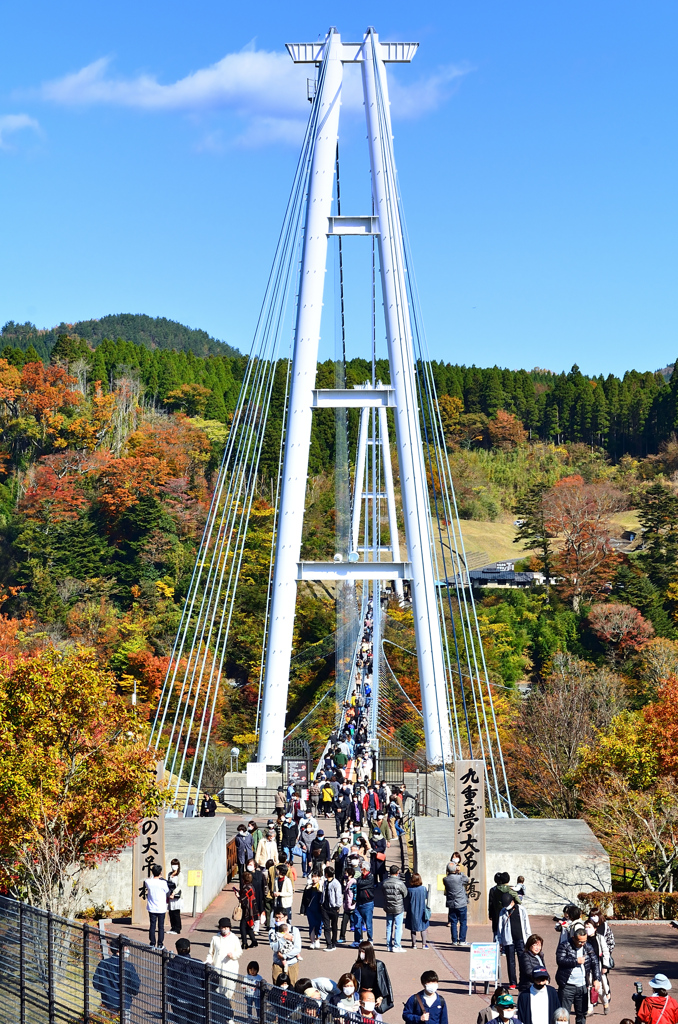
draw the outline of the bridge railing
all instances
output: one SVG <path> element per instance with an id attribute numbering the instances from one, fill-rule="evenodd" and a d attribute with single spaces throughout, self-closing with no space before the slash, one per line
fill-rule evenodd
<path id="1" fill-rule="evenodd" d="M 179 957 L 83 922 L 68 920 L 5 897 L 0 897 L 0 1024 L 102 1024 L 109 1021 L 143 1024 L 148 1021 L 190 1021 L 194 1024 L 212 1024 L 216 1020 L 250 1020 L 254 1024 L 274 1024 L 281 1019 L 280 989 L 255 983 L 248 976 L 225 976 L 209 965 Z M 333 1008 L 295 993 L 288 993 L 284 1010 L 291 1011 L 297 1024 L 331 1024 Z"/>

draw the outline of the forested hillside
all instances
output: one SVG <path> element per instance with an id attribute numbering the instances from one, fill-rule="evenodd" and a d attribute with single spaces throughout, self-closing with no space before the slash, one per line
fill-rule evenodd
<path id="1" fill-rule="evenodd" d="M 631 864 L 631 884 L 667 888 L 673 885 L 668 853 L 678 822 L 678 445 L 678 375 L 628 372 L 624 377 L 587 378 L 575 367 L 567 375 L 438 364 L 434 366 L 447 451 L 462 517 L 518 529 L 525 551 L 524 567 L 544 573 L 544 584 L 523 590 L 488 589 L 478 593 L 478 613 L 514 800 L 530 814 L 587 817 L 618 861 Z M 64 663 L 88 686 L 98 665 L 125 709 L 135 695 L 141 720 L 154 713 L 247 359 L 240 355 L 189 352 L 103 337 L 96 345 L 71 331 L 58 334 L 44 362 L 30 345 L 6 343 L 0 356 L 0 657 L 2 686 L 35 687 L 41 672 L 53 679 Z M 271 551 L 272 503 L 284 409 L 287 363 L 277 368 L 260 476 L 231 634 L 214 742 L 253 750 L 261 647 Z M 335 613 L 331 592 L 305 584 L 300 586 L 288 725 L 300 720 L 332 684 Z M 335 415 L 323 409 L 315 414 L 303 557 L 326 558 L 333 554 Z M 392 605 L 389 620 L 399 628 L 388 661 L 414 704 L 419 700 L 411 612 Z M 414 750 L 421 742 L 415 719 L 394 731 L 394 740 Z M 348 386 L 370 378 L 371 365 L 355 358 L 346 367 Z M 335 366 L 330 361 L 319 366 L 318 386 L 333 387 Z M 632 516 L 638 536 L 622 538 L 619 517 Z M 388 365 L 380 361 L 376 375 L 388 382 Z M 349 416 L 352 452 L 358 423 Z M 0 760 L 8 740 L 0 733 Z"/>
<path id="2" fill-rule="evenodd" d="M 70 334 L 86 339 L 93 348 L 106 338 L 121 338 L 151 349 L 174 349 L 189 352 L 199 356 L 214 355 L 238 355 L 237 349 L 209 336 L 204 330 L 193 329 L 162 317 L 154 318 L 141 314 L 118 314 L 72 324 L 63 323 L 49 330 L 39 330 L 31 323 L 18 324 L 12 321 L 7 322 L 2 329 L 2 339 L 4 343 L 26 350 L 32 345 L 40 359 L 47 359 L 59 335 Z"/>

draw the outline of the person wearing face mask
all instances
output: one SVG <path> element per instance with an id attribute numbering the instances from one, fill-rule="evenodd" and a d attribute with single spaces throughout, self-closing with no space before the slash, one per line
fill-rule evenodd
<path id="1" fill-rule="evenodd" d="M 171 862 L 171 868 L 168 878 L 168 882 L 174 882 L 174 888 L 171 892 L 168 902 L 168 906 L 170 923 L 170 929 L 167 934 L 180 934 L 182 926 L 181 919 L 181 911 L 183 907 L 182 898 L 182 890 L 184 882 L 179 860 L 175 858 Z"/>
<path id="2" fill-rule="evenodd" d="M 609 943 L 614 947 L 614 940 L 611 930 L 605 921 L 601 922 L 600 915 L 595 917 L 591 916 L 585 923 L 585 929 L 587 933 L 588 943 L 595 951 L 600 963 L 602 990 L 602 1000 L 605 1014 L 607 1013 L 611 998 L 611 992 L 609 982 L 609 970 L 614 964 Z"/>
<path id="3" fill-rule="evenodd" d="M 218 975 L 217 991 L 214 995 L 216 1004 L 222 1003 L 223 1016 L 227 1018 L 232 1015 L 231 999 L 235 991 L 237 977 L 239 973 L 239 963 L 243 950 L 239 939 L 231 930 L 231 922 L 229 918 L 221 918 L 218 923 L 218 934 L 212 938 L 207 957 L 205 962 L 214 968 Z"/>
<path id="4" fill-rule="evenodd" d="M 242 823 L 238 825 L 235 838 L 236 856 L 239 876 L 242 877 L 246 869 L 247 861 L 254 858 L 254 853 L 251 834 L 247 830 L 246 826 Z"/>
<path id="5" fill-rule="evenodd" d="M 421 976 L 422 990 L 411 996 L 405 1004 L 402 1016 L 406 1024 L 418 1024 L 422 1022 L 430 1024 L 448 1024 L 448 1015 L 445 1001 L 438 993 L 439 981 L 437 973 L 433 971 L 425 971 Z"/>
<path id="6" fill-rule="evenodd" d="M 504 994 L 498 998 L 495 1005 L 498 1015 L 497 1019 L 501 1022 L 507 1021 L 511 1021 L 515 1024 L 522 1024 L 519 1017 L 517 1016 L 513 997 L 509 994 Z"/>
<path id="7" fill-rule="evenodd" d="M 102 1004 L 106 1010 L 115 1015 L 117 1021 L 120 1010 L 120 968 L 119 955 L 121 951 L 124 959 L 123 967 L 124 983 L 125 1021 L 129 1021 L 132 1002 L 140 990 L 141 984 L 139 976 L 133 964 L 128 961 L 129 951 L 126 947 L 129 941 L 125 935 L 118 935 L 109 940 L 110 956 L 100 961 L 96 968 L 92 982 L 94 990 L 100 994 Z"/>
<path id="8" fill-rule="evenodd" d="M 524 953 L 525 941 L 531 934 L 529 919 L 526 912 L 522 906 L 516 903 L 511 893 L 503 893 L 502 898 L 503 907 L 499 917 L 497 939 L 501 944 L 506 957 L 509 981 L 510 987 L 517 987 L 515 960 L 516 952 L 519 957 Z"/>
<path id="9" fill-rule="evenodd" d="M 318 834 L 308 822 L 303 828 L 299 837 L 299 846 L 302 852 L 302 872 L 304 877 L 309 877 L 312 867 L 311 847 Z"/>
<path id="10" fill-rule="evenodd" d="M 272 859 L 276 865 L 279 863 L 278 848 L 275 837 L 275 831 L 269 830 L 264 838 L 260 840 L 256 848 L 255 861 L 260 867 L 264 867 L 269 859 Z"/>
<path id="11" fill-rule="evenodd" d="M 338 983 L 339 991 L 329 997 L 328 1004 L 336 1008 L 342 1016 L 346 1014 L 355 1014 L 359 1009 L 359 1002 L 358 987 L 356 979 L 352 973 L 345 973 L 339 978 Z"/>
<path id="12" fill-rule="evenodd" d="M 377 1011 L 374 993 L 368 989 L 360 989 L 359 1006 L 360 1019 L 367 1024 L 372 1024 L 372 1022 L 381 1022 L 383 1018 Z"/>
<path id="13" fill-rule="evenodd" d="M 557 990 L 548 984 L 550 977 L 545 967 L 537 967 L 532 972 L 530 988 L 519 995 L 517 1006 L 517 1015 L 524 1024 L 551 1024 L 555 1012 L 560 1006 Z"/>
<path id="14" fill-rule="evenodd" d="M 359 991 L 368 988 L 373 994 L 376 1001 L 376 1008 L 381 1015 L 385 1013 L 394 1006 L 392 987 L 387 969 L 383 961 L 376 959 L 373 944 L 369 941 L 362 941 L 359 946 L 357 958 L 351 970 L 358 984 Z"/>
<path id="15" fill-rule="evenodd" d="M 596 991 L 600 992 L 602 987 L 599 961 L 593 947 L 589 945 L 585 927 L 575 928 L 572 935 L 564 941 L 559 942 L 556 951 L 556 961 L 558 965 L 556 980 L 561 1006 L 570 1012 L 574 1003 L 576 1024 L 585 1024 L 588 1007 L 588 999 L 587 978 L 591 978 Z"/>

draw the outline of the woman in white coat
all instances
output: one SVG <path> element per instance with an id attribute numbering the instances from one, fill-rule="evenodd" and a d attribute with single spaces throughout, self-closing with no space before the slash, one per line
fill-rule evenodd
<path id="1" fill-rule="evenodd" d="M 221 918 L 218 924 L 218 934 L 212 938 L 206 962 L 218 972 L 217 994 L 224 1000 L 226 1010 L 231 1011 L 231 999 L 236 989 L 236 979 L 239 973 L 239 961 L 243 952 L 239 938 L 231 930 L 231 922 L 229 918 Z"/>

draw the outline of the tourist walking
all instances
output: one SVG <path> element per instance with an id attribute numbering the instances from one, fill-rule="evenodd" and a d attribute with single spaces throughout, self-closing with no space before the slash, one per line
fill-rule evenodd
<path id="1" fill-rule="evenodd" d="M 252 842 L 252 838 L 244 824 L 239 824 L 237 828 L 235 839 L 236 857 L 239 875 L 241 876 L 246 869 L 247 862 L 254 857 L 254 852 Z"/>
<path id="2" fill-rule="evenodd" d="M 286 921 L 278 921 L 274 929 L 269 934 L 269 941 L 273 954 L 272 979 L 275 984 L 279 975 L 283 973 L 289 977 L 293 985 L 298 981 L 298 960 L 302 947 L 300 934 L 298 929 L 292 926 Z"/>
<path id="3" fill-rule="evenodd" d="M 644 1024 L 676 1024 L 678 1020 L 678 1004 L 674 998 L 668 995 L 672 987 L 671 983 L 665 974 L 658 973 L 649 983 L 653 994 L 645 996 L 641 993 L 633 996 L 637 1010 L 637 1019 Z"/>
<path id="4" fill-rule="evenodd" d="M 609 971 L 614 962 L 612 958 L 612 949 L 614 949 L 614 937 L 608 923 L 598 917 L 594 920 L 590 917 L 586 922 L 585 927 L 588 938 L 588 944 L 593 947 L 598 957 L 601 972 L 602 1000 L 605 1014 L 607 1012 L 611 999 L 611 991 L 609 981 Z"/>
<path id="5" fill-rule="evenodd" d="M 338 919 L 342 904 L 342 887 L 335 877 L 335 872 L 333 866 L 326 866 L 324 873 L 325 878 L 323 886 L 323 893 L 321 906 L 323 923 L 325 931 L 326 950 L 330 951 L 336 948 L 337 944 Z"/>
<path id="6" fill-rule="evenodd" d="M 534 970 L 545 967 L 545 962 L 543 956 L 543 940 L 541 936 L 532 933 L 525 942 L 525 949 L 519 956 L 519 992 L 528 991 L 532 982 L 532 975 Z"/>
<path id="7" fill-rule="evenodd" d="M 461 872 L 458 864 L 449 862 L 446 869 L 446 876 L 443 882 L 451 932 L 451 941 L 453 945 L 461 945 L 466 943 L 467 929 L 467 917 L 468 897 L 467 892 L 470 882 L 469 877 Z"/>
<path id="8" fill-rule="evenodd" d="M 171 1007 L 172 1014 L 171 1018 L 174 1024 L 201 1024 L 204 1019 L 204 1004 L 205 970 L 202 961 L 190 956 L 191 944 L 187 938 L 179 938 L 176 942 L 176 955 L 167 963 L 167 999 Z"/>
<path id="9" fill-rule="evenodd" d="M 260 867 L 264 867 L 269 859 L 273 860 L 276 865 L 279 862 L 278 849 L 275 836 L 275 831 L 271 829 L 267 832 L 266 837 L 262 837 L 257 844 L 255 856 L 255 861 Z"/>
<path id="10" fill-rule="evenodd" d="M 376 1010 L 382 1015 L 394 1006 L 392 988 L 387 969 L 383 961 L 376 959 L 374 948 L 371 941 L 364 941 L 359 944 L 357 958 L 350 971 L 357 980 L 359 990 L 368 989 L 374 993 L 376 1004 Z"/>
<path id="11" fill-rule="evenodd" d="M 256 892 L 253 885 L 253 875 L 247 870 L 242 877 L 239 891 L 233 888 L 234 892 L 238 898 L 241 910 L 240 929 L 240 937 L 243 950 L 248 948 L 248 941 L 250 947 L 257 946 L 258 942 L 254 930 L 254 924 L 256 909 Z"/>
<path id="12" fill-rule="evenodd" d="M 420 980 L 422 987 L 420 991 L 409 997 L 404 1007 L 402 1017 L 406 1024 L 448 1024 L 448 1016 L 445 1000 L 438 994 L 439 978 L 435 971 L 429 970 L 422 973 Z"/>
<path id="13" fill-rule="evenodd" d="M 375 882 L 374 877 L 368 867 L 364 866 L 356 880 L 356 902 L 354 916 L 354 940 L 353 947 L 356 948 L 360 945 L 363 926 L 370 941 L 373 935 L 373 918 Z"/>
<path id="14" fill-rule="evenodd" d="M 382 887 L 386 917 L 386 941 L 387 949 L 391 952 L 404 952 L 402 945 L 402 932 L 405 907 L 405 900 L 408 896 L 408 890 L 405 884 L 399 877 L 399 870 L 396 865 L 392 865 Z"/>
<path id="15" fill-rule="evenodd" d="M 570 1014 L 573 1004 L 577 1024 L 585 1024 L 588 1007 L 587 977 L 591 977 L 596 991 L 601 992 L 600 968 L 598 958 L 593 948 L 588 944 L 586 931 L 582 926 L 575 929 L 573 934 L 558 944 L 556 951 L 556 960 L 558 967 L 556 978 L 560 1003 Z"/>
<path id="16" fill-rule="evenodd" d="M 405 927 L 410 931 L 412 948 L 416 948 L 418 934 L 421 944 L 421 948 L 428 948 L 426 932 L 429 926 L 430 912 L 427 901 L 427 889 L 423 884 L 421 876 L 416 872 L 411 875 L 408 890 L 408 901 L 405 922 Z"/>
<path id="17" fill-rule="evenodd" d="M 303 892 L 301 903 L 301 913 L 306 916 L 309 930 L 309 949 L 320 948 L 320 936 L 322 929 L 322 877 L 314 871 Z"/>
<path id="18" fill-rule="evenodd" d="M 530 925 L 528 916 L 523 907 L 516 903 L 512 893 L 505 892 L 502 896 L 503 907 L 499 917 L 497 939 L 502 945 L 506 958 L 509 983 L 511 987 L 517 987 L 515 958 L 516 952 L 519 956 L 524 952 L 526 939 L 530 937 Z"/>
<path id="19" fill-rule="evenodd" d="M 537 967 L 532 973 L 530 985 L 528 989 L 520 993 L 517 1004 L 517 1015 L 523 1024 L 550 1024 L 556 1009 L 560 1008 L 560 1003 L 557 990 L 549 985 L 550 977 L 546 967 Z"/>
<path id="20" fill-rule="evenodd" d="M 356 890 L 355 875 L 356 871 L 354 867 L 349 865 L 344 871 L 344 876 L 342 882 L 342 909 L 343 909 L 340 932 L 338 942 L 342 945 L 346 940 L 346 934 L 349 923 L 354 924 L 354 917 L 356 901 Z"/>
<path id="21" fill-rule="evenodd" d="M 237 977 L 240 973 L 239 966 L 239 961 L 242 955 L 242 948 L 239 939 L 231 930 L 231 920 L 225 917 L 218 920 L 218 934 L 212 938 L 205 962 L 214 968 L 218 976 L 217 989 L 212 995 L 216 1018 L 219 1019 L 219 1014 L 225 1018 L 232 1018 L 232 1013 L 231 999 L 235 991 Z"/>

